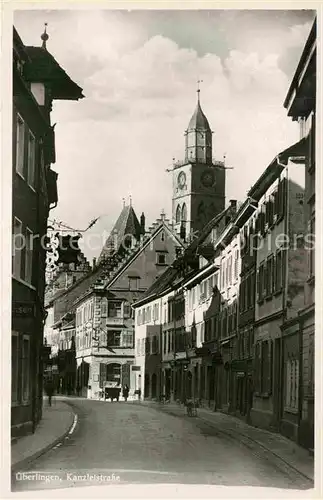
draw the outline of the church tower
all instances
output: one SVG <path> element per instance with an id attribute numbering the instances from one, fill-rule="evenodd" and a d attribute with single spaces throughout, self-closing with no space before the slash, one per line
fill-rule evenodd
<path id="1" fill-rule="evenodd" d="M 207 223 L 225 208 L 225 171 L 224 162 L 214 160 L 212 156 L 212 133 L 207 119 L 201 108 L 200 99 L 200 88 L 197 92 L 197 105 L 185 134 L 185 161 L 176 162 L 173 167 L 173 184 L 172 217 L 174 226 L 177 232 L 188 238 L 190 234 L 200 231 Z"/>

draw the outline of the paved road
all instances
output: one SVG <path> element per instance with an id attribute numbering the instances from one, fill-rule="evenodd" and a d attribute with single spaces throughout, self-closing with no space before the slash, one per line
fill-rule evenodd
<path id="1" fill-rule="evenodd" d="M 142 405 L 120 402 L 108 403 L 78 399 L 73 399 L 73 405 L 80 418 L 72 436 L 60 446 L 40 457 L 25 471 L 21 471 L 20 476 L 13 478 L 12 491 L 48 489 L 125 483 L 161 483 L 208 484 L 230 486 L 252 486 L 304 489 L 309 486 L 300 476 L 279 469 L 268 459 L 261 458 L 237 441 L 220 433 L 205 422 L 187 417 L 181 418 Z"/>

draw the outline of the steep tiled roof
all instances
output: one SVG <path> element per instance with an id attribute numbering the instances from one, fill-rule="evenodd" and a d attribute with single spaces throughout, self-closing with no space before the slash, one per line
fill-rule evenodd
<path id="1" fill-rule="evenodd" d="M 122 210 L 109 236 L 104 245 L 99 258 L 99 262 L 102 261 L 103 257 L 109 256 L 114 253 L 118 253 L 122 246 L 125 241 L 125 235 L 133 235 L 137 241 L 140 239 L 141 228 L 139 222 L 132 206 L 125 206 Z"/>
<path id="2" fill-rule="evenodd" d="M 196 108 L 193 114 L 189 123 L 188 130 L 194 130 L 198 129 L 205 130 L 210 130 L 210 127 L 208 121 L 201 108 L 199 100 L 196 107 Z"/>
<path id="3" fill-rule="evenodd" d="M 196 274 L 200 273 L 200 269 L 195 269 L 192 267 L 190 271 L 186 271 L 184 277 L 181 268 L 181 263 L 189 260 L 190 256 L 194 255 L 203 244 L 213 228 L 225 217 L 231 213 L 232 208 L 228 207 L 215 217 L 207 224 L 196 239 L 191 242 L 189 246 L 185 249 L 184 254 L 174 261 L 172 265 L 161 275 L 145 293 L 139 302 L 149 297 L 158 295 L 173 285 L 177 285 L 181 282 L 184 282 L 190 279 Z"/>
<path id="4" fill-rule="evenodd" d="M 45 48 L 41 47 L 26 46 L 25 50 L 31 61 L 25 64 L 24 75 L 27 80 L 33 82 L 51 82 L 52 99 L 77 100 L 84 97 L 82 90 L 67 74 L 58 63 L 55 59 Z"/>

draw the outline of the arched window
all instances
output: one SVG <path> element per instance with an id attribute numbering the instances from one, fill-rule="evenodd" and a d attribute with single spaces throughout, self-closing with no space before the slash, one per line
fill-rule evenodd
<path id="1" fill-rule="evenodd" d="M 182 207 L 181 215 L 181 219 L 182 221 L 186 221 L 187 219 L 187 210 L 185 202 Z"/>
<path id="2" fill-rule="evenodd" d="M 179 223 L 181 219 L 181 210 L 180 205 L 178 205 L 176 211 L 176 223 Z"/>

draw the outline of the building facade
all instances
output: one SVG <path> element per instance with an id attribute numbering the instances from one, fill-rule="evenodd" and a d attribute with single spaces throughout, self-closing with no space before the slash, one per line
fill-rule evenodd
<path id="1" fill-rule="evenodd" d="M 48 36 L 46 32 L 42 35 L 43 47 L 30 47 L 24 45 L 15 28 L 13 35 L 13 178 L 12 231 L 13 235 L 12 262 L 12 381 L 11 429 L 13 436 L 33 432 L 42 415 L 43 347 L 43 331 L 46 314 L 44 306 L 46 258 L 46 247 L 44 241 L 47 231 L 47 221 L 49 210 L 57 205 L 57 174 L 50 167 L 55 161 L 54 129 L 51 125 L 50 114 L 53 100 L 77 100 L 83 97 L 81 89 L 72 81 L 47 50 L 46 43 Z"/>
<path id="2" fill-rule="evenodd" d="M 317 26 L 315 20 L 302 54 L 293 79 L 287 94 L 284 105 L 290 118 L 298 121 L 300 129 L 300 139 L 306 140 L 305 149 L 305 160 L 306 170 L 305 177 L 304 212 L 306 231 L 306 241 L 307 259 L 305 263 L 304 290 L 304 302 L 299 312 L 298 322 L 288 325 L 286 332 L 290 329 L 294 329 L 299 338 L 299 348 L 300 356 L 298 369 L 299 379 L 298 389 L 299 393 L 298 411 L 295 418 L 299 427 L 298 438 L 299 443 L 309 448 L 314 449 L 314 385 L 315 374 L 314 370 L 315 336 L 315 200 L 316 130 L 316 62 Z"/>
<path id="3" fill-rule="evenodd" d="M 90 272 L 55 298 L 51 298 L 51 304 L 57 308 L 53 327 L 60 332 L 59 339 L 66 327 L 75 328 L 75 355 L 77 371 L 73 390 L 86 397 L 96 399 L 102 397 L 106 388 L 128 384 L 131 396 L 139 388 L 139 382 L 136 377 L 138 369 L 134 364 L 134 321 L 131 306 L 150 287 L 157 277 L 165 271 L 174 260 L 179 249 L 183 248 L 183 243 L 173 230 L 172 226 L 163 213 L 149 229 L 145 231 L 143 213 L 139 224 L 132 206 L 124 206 L 114 227 L 103 248 L 98 262 Z"/>

